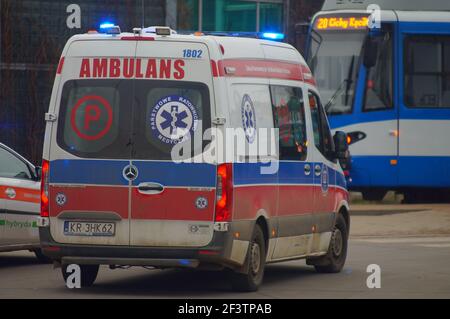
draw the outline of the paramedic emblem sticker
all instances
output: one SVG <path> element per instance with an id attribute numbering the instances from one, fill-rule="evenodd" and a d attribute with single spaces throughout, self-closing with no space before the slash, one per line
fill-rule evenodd
<path id="1" fill-rule="evenodd" d="M 58 193 L 55 198 L 56 204 L 59 206 L 61 206 L 65 205 L 65 204 L 67 200 L 66 195 L 62 193 Z"/>
<path id="2" fill-rule="evenodd" d="M 165 144 L 174 145 L 188 139 L 197 128 L 199 118 L 197 110 L 193 103 L 188 99 L 184 97 L 176 95 L 171 95 L 158 100 L 151 110 L 150 117 L 150 127 L 153 134 L 158 140 Z"/>
<path id="3" fill-rule="evenodd" d="M 204 197 L 198 197 L 196 200 L 195 204 L 198 209 L 205 209 L 208 205 L 208 200 Z"/>
<path id="4" fill-rule="evenodd" d="M 329 188 L 329 174 L 327 165 L 322 165 L 321 180 L 321 185 L 322 193 L 326 194 L 328 192 Z"/>
<path id="5" fill-rule="evenodd" d="M 245 94 L 242 101 L 241 107 L 242 123 L 247 140 L 251 145 L 254 141 L 256 136 L 256 115 L 254 106 L 252 101 L 249 95 Z"/>

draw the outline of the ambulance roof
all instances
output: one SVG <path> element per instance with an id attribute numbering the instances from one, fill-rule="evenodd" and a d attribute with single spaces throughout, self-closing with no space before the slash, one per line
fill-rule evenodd
<path id="1" fill-rule="evenodd" d="M 288 44 L 274 41 L 252 38 L 218 36 L 206 35 L 198 36 L 194 35 L 174 34 L 167 36 L 161 36 L 153 34 L 142 34 L 141 37 L 153 39 L 156 41 L 165 41 L 194 42 L 207 44 L 210 47 L 216 47 L 219 52 L 221 44 L 225 52 L 221 55 L 223 59 L 269 59 L 274 60 L 289 61 L 297 63 L 305 64 L 305 60 L 295 48 Z M 124 39 L 130 40 L 137 35 L 130 33 L 124 32 L 116 35 L 112 35 L 101 33 L 82 34 L 76 35 L 69 39 L 68 43 L 65 50 L 69 47 L 71 42 L 86 40 L 110 40 L 112 41 Z"/>

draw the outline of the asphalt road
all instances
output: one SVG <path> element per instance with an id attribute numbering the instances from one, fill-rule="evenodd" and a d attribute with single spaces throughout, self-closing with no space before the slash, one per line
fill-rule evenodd
<path id="1" fill-rule="evenodd" d="M 188 298 L 367 298 L 450 298 L 450 237 L 417 237 L 419 238 L 351 239 L 346 267 L 341 274 L 317 274 L 312 267 L 305 265 L 304 261 L 298 261 L 269 265 L 266 269 L 264 284 L 257 293 L 240 294 L 232 292 L 223 273 L 180 270 L 150 270 L 139 268 L 112 270 L 106 267 L 102 267 L 94 287 L 83 289 L 66 289 L 59 269 L 53 269 L 52 265 L 38 264 L 32 254 L 27 252 L 0 253 L 0 298 Z M 381 268 L 381 288 L 368 289 L 366 285 L 368 275 L 366 271 L 368 264 L 378 264 Z"/>

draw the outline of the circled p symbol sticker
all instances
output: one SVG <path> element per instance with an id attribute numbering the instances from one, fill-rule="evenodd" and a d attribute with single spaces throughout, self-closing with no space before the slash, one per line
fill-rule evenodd
<path id="1" fill-rule="evenodd" d="M 92 141 L 100 139 L 108 133 L 112 125 L 113 116 L 112 107 L 106 99 L 97 95 L 88 95 L 78 100 L 71 112 L 71 125 L 76 134 L 81 138 L 87 140 Z"/>

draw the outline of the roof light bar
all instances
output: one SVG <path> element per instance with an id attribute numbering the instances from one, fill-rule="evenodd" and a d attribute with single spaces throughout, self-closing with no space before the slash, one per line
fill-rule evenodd
<path id="1" fill-rule="evenodd" d="M 104 33 L 113 35 L 120 34 L 121 32 L 120 27 L 109 22 L 105 22 L 100 25 L 100 28 L 101 32 L 105 32 Z"/>
<path id="2" fill-rule="evenodd" d="M 235 37 L 250 38 L 263 39 L 277 41 L 281 41 L 285 39 L 285 35 L 283 33 L 267 32 L 231 32 L 209 31 L 202 31 L 203 35 L 220 36 Z"/>
<path id="3" fill-rule="evenodd" d="M 284 34 L 280 33 L 278 33 L 266 32 L 262 34 L 262 38 L 273 40 L 284 40 L 285 36 Z"/>
<path id="4" fill-rule="evenodd" d="M 101 24 L 100 25 L 100 29 L 107 29 L 111 28 L 115 26 L 113 23 L 106 22 Z"/>
<path id="5" fill-rule="evenodd" d="M 177 32 L 173 30 L 169 27 L 161 26 L 150 26 L 152 27 L 147 27 L 143 29 L 142 28 L 142 33 L 151 33 L 162 36 L 169 36 L 175 34 L 177 34 Z"/>

